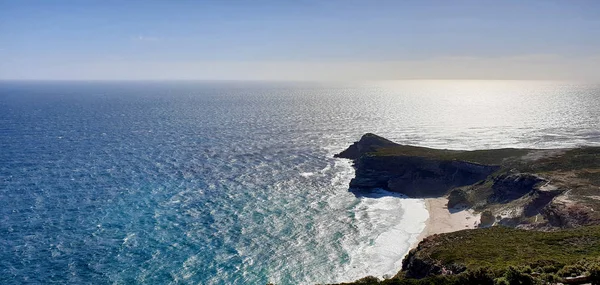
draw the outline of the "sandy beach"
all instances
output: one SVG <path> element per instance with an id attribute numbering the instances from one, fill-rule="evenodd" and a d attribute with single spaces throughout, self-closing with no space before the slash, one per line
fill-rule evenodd
<path id="1" fill-rule="evenodd" d="M 447 207 L 448 198 L 444 197 L 439 198 L 429 198 L 424 200 L 429 213 L 429 217 L 426 223 L 426 227 L 418 238 L 412 248 L 416 247 L 421 240 L 430 235 L 457 231 L 465 229 L 472 229 L 476 227 L 480 219 L 480 214 L 474 214 L 473 211 L 465 208 L 453 208 L 449 210 Z"/>

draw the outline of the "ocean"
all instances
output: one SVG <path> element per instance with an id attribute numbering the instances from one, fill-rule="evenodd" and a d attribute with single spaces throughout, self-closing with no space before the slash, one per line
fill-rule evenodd
<path id="1" fill-rule="evenodd" d="M 306 284 L 351 281 L 367 275 L 392 276 L 400 269 L 401 261 L 422 230 L 428 215 L 423 201 L 380 190 L 358 192 L 347 189 L 354 172 L 349 161 L 332 157 L 369 131 L 403 144 L 452 149 L 478 149 L 508 147 L 554 148 L 600 144 L 600 84 L 534 81 L 430 81 L 420 80 L 353 83 L 216 82 L 72 82 L 0 81 L 0 284 L 267 284 Z"/>

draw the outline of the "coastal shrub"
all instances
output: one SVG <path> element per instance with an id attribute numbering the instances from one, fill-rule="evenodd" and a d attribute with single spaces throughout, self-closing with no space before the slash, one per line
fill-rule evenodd
<path id="1" fill-rule="evenodd" d="M 599 285 L 600 267 L 600 226 L 591 226 L 567 230 L 548 232 L 529 231 L 500 227 L 494 227 L 483 229 L 462 231 L 430 237 L 427 244 L 417 252 L 416 258 L 437 260 L 455 273 L 463 272 L 455 275 L 442 275 L 429 277 L 422 279 L 412 279 L 406 277 L 406 272 L 401 271 L 392 278 L 380 281 L 369 279 L 349 284 L 385 284 L 408 285 L 465 284 L 553 284 L 562 281 L 564 277 L 587 276 L 595 280 L 593 284 Z M 453 270 L 459 266 L 461 270 Z"/>
<path id="2" fill-rule="evenodd" d="M 554 272 L 564 264 L 572 264 L 584 258 L 589 258 L 600 255 L 600 226 L 591 226 L 574 229 L 552 232 L 539 232 L 497 227 L 467 231 L 460 231 L 438 236 L 434 239 L 430 239 L 431 247 L 423 247 L 417 256 L 429 256 L 443 264 L 462 264 L 469 268 L 479 267 L 486 261 L 491 270 L 506 269 L 508 265 L 518 266 L 531 264 L 534 269 L 541 265 L 545 272 Z"/>
<path id="3" fill-rule="evenodd" d="M 505 278 L 507 277 L 502 277 L 494 279 L 494 285 L 510 285 L 509 281 Z"/>
<path id="4" fill-rule="evenodd" d="M 527 271 L 531 272 L 531 268 L 530 267 L 528 271 L 527 268 L 518 268 L 510 265 L 506 271 L 504 276 L 509 283 L 511 285 L 531 285 L 535 284 L 533 279 L 527 272 L 526 274 Z"/>
<path id="5" fill-rule="evenodd" d="M 455 275 L 436 275 L 438 276 L 433 276 L 421 279 L 401 278 L 400 279 L 394 278 L 381 281 L 378 283 L 368 283 L 371 284 L 399 285 L 451 285 L 474 284 L 479 284 L 477 283 L 465 283 L 459 276 Z M 357 283 L 351 283 L 354 284 L 359 284 Z"/>
<path id="6" fill-rule="evenodd" d="M 527 274 L 532 274 L 533 272 L 532 268 L 528 265 L 526 265 L 519 268 L 520 273 L 521 272 Z"/>
<path id="7" fill-rule="evenodd" d="M 582 275 L 583 273 L 587 271 L 585 265 L 584 265 L 580 263 L 576 263 L 576 264 L 567 265 L 560 269 L 557 274 L 562 277 L 574 277 Z"/>
<path id="8" fill-rule="evenodd" d="M 600 264 L 595 264 L 589 271 L 590 275 L 590 281 L 592 285 L 600 285 Z"/>
<path id="9" fill-rule="evenodd" d="M 544 273 L 540 275 L 539 278 L 543 283 L 544 284 L 553 284 L 558 283 L 561 279 L 556 274 L 552 273 Z"/>
<path id="10" fill-rule="evenodd" d="M 377 284 L 379 283 L 379 279 L 376 277 L 372 276 L 368 276 L 360 279 L 355 282 L 357 284 Z"/>
<path id="11" fill-rule="evenodd" d="M 555 260 L 539 260 L 532 262 L 530 265 L 531 268 L 535 268 L 533 272 L 544 273 L 555 273 L 565 266 L 565 264 L 558 262 Z"/>
<path id="12" fill-rule="evenodd" d="M 439 276 L 435 276 L 427 278 L 422 280 L 422 283 L 417 283 L 420 285 L 442 285 L 446 284 L 455 285 L 461 284 L 456 276 L 452 275 L 437 275 Z"/>
<path id="13" fill-rule="evenodd" d="M 494 274 L 489 269 L 483 268 L 478 268 L 472 271 L 468 271 L 462 274 L 458 275 L 458 279 L 459 283 L 464 284 L 473 284 L 490 285 L 494 285 Z"/>

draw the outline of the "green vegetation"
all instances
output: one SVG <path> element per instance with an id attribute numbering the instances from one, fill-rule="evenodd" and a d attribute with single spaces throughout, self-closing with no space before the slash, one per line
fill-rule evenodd
<path id="1" fill-rule="evenodd" d="M 538 172 L 557 171 L 555 170 L 566 171 L 591 168 L 592 169 L 600 167 L 598 163 L 600 160 L 600 147 L 586 147 L 584 148 L 576 148 L 567 150 L 564 154 L 554 156 L 550 156 L 543 158 L 536 162 L 528 164 L 522 171 Z"/>
<path id="2" fill-rule="evenodd" d="M 529 264 L 534 261 L 542 261 L 549 260 L 565 264 L 569 264 L 586 257 L 600 256 L 600 226 L 595 226 L 552 232 L 530 231 L 503 227 L 496 227 L 468 231 L 460 231 L 444 235 L 432 237 L 431 245 L 422 253 L 445 264 L 456 263 L 465 265 L 469 268 L 483 266 L 493 269 L 500 269 L 510 265 L 516 266 Z"/>
<path id="3" fill-rule="evenodd" d="M 595 226 L 554 232 L 546 232 L 528 231 L 502 227 L 494 227 L 486 229 L 468 230 L 433 236 L 421 244 L 417 253 L 417 257 L 423 260 L 427 260 L 443 268 L 449 268 L 458 263 L 467 269 L 459 274 L 431 276 L 421 279 L 406 278 L 407 271 L 401 272 L 393 278 L 381 281 L 373 277 L 366 277 L 350 284 L 491 284 L 551 284 L 561 281 L 565 278 L 583 276 L 587 282 L 594 284 L 600 284 L 600 226 Z"/>
<path id="4" fill-rule="evenodd" d="M 587 169 L 583 171 L 582 171 L 577 174 L 578 178 L 587 180 L 591 184 L 596 186 L 600 186 L 600 168 L 595 168 L 597 169 Z"/>
<path id="5" fill-rule="evenodd" d="M 346 285 L 361 284 L 372 285 L 376 284 L 389 285 L 458 285 L 471 284 L 494 285 L 528 285 L 557 284 L 567 278 L 559 275 L 561 271 L 555 272 L 537 272 L 529 266 L 518 267 L 510 266 L 502 271 L 494 271 L 483 268 L 467 271 L 463 273 L 455 275 L 442 275 L 434 276 L 422 279 L 416 279 L 397 277 L 391 279 L 381 280 L 371 276 L 349 283 L 341 283 Z M 581 284 L 585 281 L 585 284 L 600 285 L 599 265 L 600 259 L 586 259 L 578 262 L 577 264 L 565 266 L 578 268 L 578 276 L 584 276 L 583 280 L 573 284 Z M 543 268 L 537 268 L 538 270 Z"/>
<path id="6" fill-rule="evenodd" d="M 513 158 L 517 158 L 525 155 L 532 150 L 526 149 L 517 149 L 511 148 L 488 150 L 460 151 L 458 150 L 444 150 L 402 145 L 387 147 L 380 148 L 368 155 L 383 156 L 408 156 L 432 158 L 433 159 L 450 161 L 455 160 L 465 161 L 479 164 L 492 165 L 500 165 L 504 163 L 506 159 Z"/>
<path id="7" fill-rule="evenodd" d="M 488 165 L 504 165 L 518 168 L 520 171 L 536 173 L 559 170 L 564 171 L 590 168 L 594 169 L 599 167 L 598 162 L 600 159 L 600 147 L 593 147 L 577 148 L 566 150 L 561 154 L 561 150 L 545 150 L 523 149 L 508 148 L 500 149 L 465 151 L 461 150 L 434 149 L 430 148 L 405 145 L 394 145 L 392 146 L 378 147 L 366 155 L 379 156 L 405 156 L 422 157 L 440 160 L 456 160 Z M 526 155 L 540 153 L 539 158 L 531 161 L 521 159 Z M 543 153 L 548 151 L 548 155 Z"/>

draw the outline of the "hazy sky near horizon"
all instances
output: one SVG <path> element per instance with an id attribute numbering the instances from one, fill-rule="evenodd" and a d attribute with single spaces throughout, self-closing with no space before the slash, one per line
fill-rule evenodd
<path id="1" fill-rule="evenodd" d="M 446 79 L 568 79 L 600 81 L 600 0 L 459 1 L 357 1 L 353 0 L 301 1 L 131 1 L 0 0 L 0 79 L 168 79 L 245 80 Z"/>

